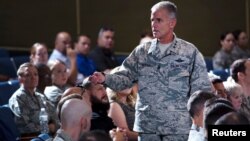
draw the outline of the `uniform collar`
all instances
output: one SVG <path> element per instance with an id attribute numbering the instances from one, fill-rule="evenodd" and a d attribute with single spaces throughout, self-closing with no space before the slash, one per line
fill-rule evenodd
<path id="1" fill-rule="evenodd" d="M 149 47 L 148 54 L 151 54 L 157 57 L 158 58 L 162 58 L 168 55 L 177 54 L 179 49 L 178 50 L 177 42 L 177 38 L 175 34 L 173 34 L 174 36 L 174 38 L 169 48 L 163 53 L 161 53 L 161 52 L 158 45 L 159 41 L 157 39 L 153 39 L 151 42 L 150 49 Z"/>

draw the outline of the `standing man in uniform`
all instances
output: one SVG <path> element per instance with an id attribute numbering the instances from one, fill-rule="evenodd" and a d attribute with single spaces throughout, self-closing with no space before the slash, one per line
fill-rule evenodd
<path id="1" fill-rule="evenodd" d="M 169 1 L 163 1 L 154 5 L 151 9 L 151 21 L 152 31 L 155 38 L 150 42 L 138 45 L 126 59 L 121 66 L 121 70 L 113 74 L 107 74 L 96 72 L 91 76 L 91 81 L 97 83 L 103 83 L 112 89 L 118 91 L 132 86 L 134 82 L 138 82 L 139 88 L 138 96 L 136 106 L 136 110 L 134 130 L 139 133 L 138 141 L 186 141 L 188 138 L 188 133 L 191 125 L 191 121 L 186 106 L 189 95 L 198 90 L 211 91 L 211 84 L 209 80 L 203 56 L 194 45 L 177 37 L 174 33 L 174 28 L 177 21 L 177 8 L 175 4 Z"/>

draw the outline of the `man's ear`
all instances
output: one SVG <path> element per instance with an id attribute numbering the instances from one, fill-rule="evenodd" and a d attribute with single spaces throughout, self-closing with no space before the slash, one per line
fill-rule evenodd
<path id="1" fill-rule="evenodd" d="M 82 116 L 80 122 L 81 128 L 82 130 L 87 131 L 89 130 L 88 127 L 87 119 L 83 117 Z"/>
<path id="2" fill-rule="evenodd" d="M 176 21 L 177 23 L 176 19 L 172 19 L 170 22 L 170 27 L 173 28 L 176 26 Z"/>

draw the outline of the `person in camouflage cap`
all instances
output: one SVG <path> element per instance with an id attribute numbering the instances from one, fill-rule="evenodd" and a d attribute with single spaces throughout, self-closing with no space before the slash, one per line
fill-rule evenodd
<path id="1" fill-rule="evenodd" d="M 188 113 L 186 105 L 189 95 L 199 90 L 211 91 L 211 84 L 209 80 L 203 56 L 194 45 L 177 37 L 173 32 L 177 21 L 177 9 L 175 4 L 169 1 L 163 1 L 154 5 L 151 10 L 151 21 L 152 31 L 155 38 L 151 41 L 138 45 L 124 61 L 119 71 L 113 74 L 107 74 L 96 72 L 91 76 L 91 81 L 95 83 L 103 83 L 112 89 L 118 91 L 132 86 L 134 82 L 138 82 L 139 90 L 136 105 L 136 110 L 135 121 L 133 130 L 139 133 L 138 141 L 186 141 L 188 137 L 188 133 L 191 126 L 191 119 Z"/>

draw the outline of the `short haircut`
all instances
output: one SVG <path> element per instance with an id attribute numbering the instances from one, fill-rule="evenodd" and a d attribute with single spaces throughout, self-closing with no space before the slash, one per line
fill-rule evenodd
<path id="1" fill-rule="evenodd" d="M 83 37 L 88 37 L 86 38 L 91 39 L 91 37 L 89 35 L 85 34 L 81 34 L 77 36 L 76 41 L 77 42 L 79 42 L 80 38 Z"/>
<path id="2" fill-rule="evenodd" d="M 61 122 L 61 109 L 63 105 L 67 100 L 74 99 L 78 99 L 82 100 L 82 96 L 78 94 L 70 94 L 72 95 L 68 95 L 62 98 L 59 102 L 57 106 L 57 110 L 56 111 L 59 119 Z"/>
<path id="3" fill-rule="evenodd" d="M 24 75 L 25 69 L 25 68 L 32 67 L 36 68 L 32 63 L 28 62 L 21 64 L 17 71 L 17 75 L 18 77 L 22 77 Z"/>
<path id="4" fill-rule="evenodd" d="M 56 65 L 58 65 L 60 63 L 64 65 L 66 67 L 67 67 L 65 63 L 62 61 L 58 59 L 54 60 L 48 62 L 48 66 L 50 69 L 52 73 Z"/>
<path id="5" fill-rule="evenodd" d="M 241 73 L 245 73 L 246 67 L 245 65 L 248 60 L 249 59 L 239 59 L 235 61 L 234 61 L 231 66 L 230 69 L 230 73 L 235 82 L 238 82 L 239 81 L 238 77 L 238 73 L 241 72 Z"/>
<path id="6" fill-rule="evenodd" d="M 223 83 L 223 80 L 219 78 L 215 78 L 211 79 L 211 81 L 213 85 L 219 83 Z"/>
<path id="7" fill-rule="evenodd" d="M 223 83 L 225 88 L 227 92 L 227 97 L 230 101 L 229 96 L 230 96 L 237 92 L 237 91 L 242 89 L 241 85 L 237 84 L 239 83 L 230 82 L 226 82 L 224 83 Z"/>
<path id="8" fill-rule="evenodd" d="M 201 111 L 204 107 L 204 104 L 206 101 L 207 100 L 216 96 L 212 93 L 199 90 L 199 91 L 194 92 L 190 97 L 187 104 L 187 108 L 189 113 L 191 117 L 193 117 L 201 112 Z"/>
<path id="9" fill-rule="evenodd" d="M 101 27 L 99 31 L 98 36 L 99 38 L 101 36 L 103 32 L 109 31 L 114 32 L 114 29 L 110 27 L 104 26 L 105 27 Z"/>
<path id="10" fill-rule="evenodd" d="M 177 18 L 177 7 L 173 2 L 167 1 L 162 1 L 160 2 L 159 2 L 156 4 L 151 8 L 151 12 L 156 11 L 160 9 L 164 9 L 165 10 L 169 13 L 170 17 L 170 18 L 175 19 Z"/>
<path id="11" fill-rule="evenodd" d="M 232 112 L 225 114 L 218 119 L 215 123 L 215 125 L 248 125 L 249 123 L 249 121 L 246 116 L 238 112 Z"/>
<path id="12" fill-rule="evenodd" d="M 218 103 L 222 103 L 227 105 L 231 107 L 233 107 L 232 103 L 228 100 L 224 98 L 219 97 L 216 97 L 212 98 L 206 101 L 204 106 L 207 107 L 208 107 L 214 104 Z"/>
<path id="13" fill-rule="evenodd" d="M 45 43 L 41 43 L 37 42 L 33 44 L 31 48 L 30 53 L 31 55 L 35 55 L 36 53 L 36 51 L 37 47 L 42 46 L 44 46 L 46 49 L 47 47 Z"/>
<path id="14" fill-rule="evenodd" d="M 223 115 L 230 112 L 234 112 L 235 111 L 231 103 L 227 100 L 223 98 L 214 98 L 207 100 L 205 104 L 204 114 L 204 118 L 203 120 L 204 124 L 204 128 L 207 129 L 208 127 L 208 125 L 214 125 L 217 120 Z"/>
<path id="15" fill-rule="evenodd" d="M 91 80 L 90 82 L 90 77 L 86 77 L 83 81 L 81 85 L 78 86 L 80 87 L 81 86 L 83 88 L 89 90 L 91 88 L 92 84 Z"/>

